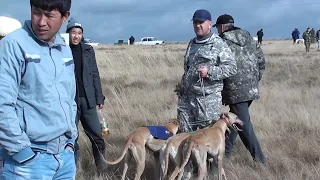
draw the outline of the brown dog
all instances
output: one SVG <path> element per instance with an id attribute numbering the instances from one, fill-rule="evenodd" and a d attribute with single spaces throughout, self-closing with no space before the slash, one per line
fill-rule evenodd
<path id="1" fill-rule="evenodd" d="M 168 139 L 165 146 L 163 146 L 160 150 L 160 158 L 159 156 L 160 162 L 160 179 L 164 179 L 167 177 L 169 161 L 172 160 L 171 162 L 175 164 L 173 165 L 177 165 L 179 161 L 180 163 L 181 161 L 181 155 L 177 153 L 179 152 L 178 149 L 181 144 L 184 144 L 183 141 L 188 138 L 191 134 L 192 133 L 180 133 L 178 134 L 177 134 Z"/>
<path id="2" fill-rule="evenodd" d="M 186 140 L 192 133 L 191 132 L 189 133 L 180 133 L 173 136 L 168 139 L 165 146 L 163 146 L 160 150 L 160 158 L 159 156 L 160 162 L 160 179 L 165 179 L 167 176 L 169 164 L 170 159 L 174 166 L 178 165 L 180 163 L 181 165 L 181 161 L 182 155 L 177 153 L 182 153 L 179 150 L 184 144 Z M 203 131 L 202 130 L 207 128 L 199 129 L 195 132 Z M 227 129 L 227 133 L 230 133 L 230 131 L 228 127 Z"/>
<path id="3" fill-rule="evenodd" d="M 198 166 L 198 180 L 203 180 L 207 173 L 207 156 L 217 157 L 218 163 L 218 176 L 219 180 L 221 180 L 223 175 L 225 179 L 226 179 L 223 167 L 222 166 L 222 162 L 225 151 L 225 134 L 229 127 L 239 131 L 240 129 L 235 124 L 243 125 L 243 122 L 233 113 L 229 112 L 227 113 L 222 113 L 219 120 L 209 127 L 208 128 L 199 130 L 192 134 L 185 140 L 186 142 L 183 146 L 183 148 L 179 148 L 179 151 L 182 151 L 182 156 L 183 161 L 180 167 L 177 167 L 170 178 L 172 180 L 179 174 L 178 179 L 181 179 L 184 171 L 185 167 L 188 163 L 193 163 L 189 160 L 192 154 Z M 191 171 L 188 167 L 190 167 L 190 164 L 188 164 L 186 171 L 188 175 L 187 179 L 191 178 Z"/>
<path id="4" fill-rule="evenodd" d="M 129 135 L 128 139 L 125 146 L 122 154 L 117 160 L 113 161 L 111 161 L 105 160 L 106 163 L 112 165 L 117 164 L 125 157 L 124 167 L 123 169 L 122 180 L 124 180 L 128 169 L 128 164 L 131 159 L 132 155 L 133 156 L 136 162 L 136 169 L 135 180 L 139 180 L 145 168 L 146 146 L 152 151 L 154 152 L 158 151 L 165 145 L 166 141 L 167 140 L 156 139 L 148 127 L 139 127 Z M 179 121 L 176 119 L 169 119 L 169 121 L 164 127 L 169 131 L 165 133 L 170 133 L 174 136 L 177 132 L 179 127 Z"/>

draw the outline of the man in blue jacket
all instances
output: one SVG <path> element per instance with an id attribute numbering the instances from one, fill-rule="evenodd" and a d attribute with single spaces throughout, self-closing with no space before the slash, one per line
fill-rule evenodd
<path id="1" fill-rule="evenodd" d="M 296 27 L 292 33 L 293 44 L 295 44 L 297 39 L 299 39 L 300 32 L 299 32 L 297 28 Z"/>
<path id="2" fill-rule="evenodd" d="M 101 128 L 97 112 L 97 108 L 102 109 L 104 105 L 104 96 L 102 92 L 101 83 L 98 69 L 96 61 L 94 49 L 89 45 L 82 42 L 83 36 L 83 29 L 82 24 L 77 22 L 74 18 L 70 18 L 67 27 L 67 33 L 69 33 L 69 42 L 72 52 L 75 65 L 75 72 L 77 88 L 77 98 L 78 112 L 77 116 L 76 123 L 80 120 L 84 130 L 90 141 L 92 145 L 93 155 L 98 172 L 101 173 L 107 169 L 107 165 L 103 160 L 101 155 L 105 155 L 105 148 L 106 146 L 101 132 Z M 76 139 L 75 153 L 76 155 L 76 162 L 78 162 L 80 155 L 79 147 Z"/>
<path id="3" fill-rule="evenodd" d="M 71 51 L 58 32 L 62 25 L 69 17 L 71 4 L 71 0 L 30 0 L 31 14 L 31 20 L 26 20 L 22 28 L 15 31 L 3 38 L 0 43 L 0 143 L 4 151 L 4 164 L 3 173 L 0 179 L 75 179 L 76 168 L 74 158 L 74 144 L 77 134 L 75 119 L 77 109 L 75 100 L 76 88 L 74 74 L 74 65 Z"/>

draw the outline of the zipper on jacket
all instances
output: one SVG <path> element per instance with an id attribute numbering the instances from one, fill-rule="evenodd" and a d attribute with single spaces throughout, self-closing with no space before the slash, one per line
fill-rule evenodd
<path id="1" fill-rule="evenodd" d="M 59 100 L 60 105 L 64 113 L 68 127 L 69 128 L 70 126 L 67 119 L 68 119 L 64 108 L 63 108 L 61 100 L 61 96 L 59 92 L 56 84 L 57 72 L 57 67 L 55 62 L 52 56 L 51 49 L 52 51 L 52 47 L 49 47 L 49 50 L 50 56 L 55 67 L 54 83 L 56 90 L 58 94 Z M 60 146 L 60 138 L 59 140 L 59 148 Z"/>

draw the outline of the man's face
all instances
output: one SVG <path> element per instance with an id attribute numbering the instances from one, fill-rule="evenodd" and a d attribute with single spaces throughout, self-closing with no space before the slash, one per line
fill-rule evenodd
<path id="1" fill-rule="evenodd" d="M 80 43 L 83 36 L 83 32 L 81 28 L 77 27 L 75 27 L 71 29 L 69 33 L 69 37 L 70 37 L 71 44 L 76 45 L 78 45 Z"/>
<path id="2" fill-rule="evenodd" d="M 200 36 L 204 36 L 206 35 L 210 32 L 211 28 L 211 24 L 212 22 L 208 20 L 205 21 L 193 20 L 193 23 L 194 31 L 196 35 L 202 37 Z"/>
<path id="3" fill-rule="evenodd" d="M 310 32 L 312 30 L 309 28 L 308 27 L 307 32 Z"/>
<path id="4" fill-rule="evenodd" d="M 33 6 L 32 5 L 31 11 L 31 15 L 32 29 L 39 39 L 49 42 L 53 41 L 56 34 L 58 32 L 62 25 L 66 20 L 69 16 L 69 11 L 64 17 L 58 10 L 46 11 L 42 10 Z"/>

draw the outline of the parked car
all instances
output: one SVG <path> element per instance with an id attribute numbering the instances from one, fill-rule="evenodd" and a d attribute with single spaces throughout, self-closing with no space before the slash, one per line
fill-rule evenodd
<path id="1" fill-rule="evenodd" d="M 163 40 L 159 40 L 154 37 L 144 37 L 142 38 L 141 38 L 140 42 L 134 42 L 135 45 L 157 45 L 164 44 L 164 41 Z"/>
<path id="2" fill-rule="evenodd" d="M 118 42 L 113 44 L 116 45 L 128 45 L 130 43 L 123 40 L 118 40 Z"/>
<path id="3" fill-rule="evenodd" d="M 91 45 L 92 46 L 96 46 L 100 44 L 98 43 L 94 43 L 90 41 L 92 40 L 85 38 L 84 40 L 85 44 Z"/>

